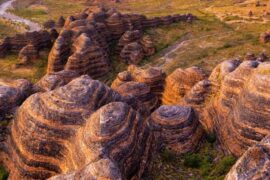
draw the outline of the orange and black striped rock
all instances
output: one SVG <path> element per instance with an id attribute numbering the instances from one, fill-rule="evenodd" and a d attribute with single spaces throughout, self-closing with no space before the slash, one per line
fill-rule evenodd
<path id="1" fill-rule="evenodd" d="M 19 62 L 19 63 L 25 65 L 30 63 L 38 59 L 39 55 L 39 53 L 37 49 L 31 44 L 29 44 L 23 48 L 19 53 L 19 58 L 18 56 Z"/>
<path id="2" fill-rule="evenodd" d="M 126 96 L 133 96 L 139 100 L 145 107 L 150 112 L 154 111 L 159 105 L 159 102 L 157 97 L 151 92 L 150 87 L 143 83 L 136 82 L 132 81 L 128 81 L 130 82 L 123 83 L 118 86 L 114 86 L 114 88 L 112 88 L 121 94 L 121 95 Z"/>
<path id="3" fill-rule="evenodd" d="M 123 48 L 127 45 L 134 42 L 139 42 L 142 36 L 142 35 L 141 31 L 137 30 L 132 30 L 134 31 L 128 30 L 130 31 L 127 31 L 123 34 L 118 43 L 117 48 L 116 50 L 120 53 Z"/>
<path id="4" fill-rule="evenodd" d="M 65 173 L 86 168 L 90 163 L 94 163 L 100 160 L 109 157 L 119 168 L 122 176 L 128 178 L 135 176 L 139 178 L 147 165 L 154 140 L 146 121 L 133 104 L 128 105 L 129 101 L 124 97 L 104 85 L 98 81 L 92 79 L 88 76 L 82 76 L 75 79 L 66 85 L 51 91 L 43 93 L 37 93 L 28 98 L 18 110 L 14 121 L 11 127 L 11 135 L 8 140 L 10 161 L 5 162 L 11 171 L 10 178 L 15 179 L 42 179 L 51 177 L 58 174 Z M 111 168 L 106 166 L 103 172 Z"/>
<path id="5" fill-rule="evenodd" d="M 18 79 L 20 80 L 0 80 L 0 120 L 4 118 L 6 114 L 11 113 L 14 109 L 16 107 L 20 105 L 27 97 L 31 95 L 32 91 L 32 85 L 29 81 L 22 79 Z"/>
<path id="6" fill-rule="evenodd" d="M 36 92 L 44 92 L 53 90 L 59 87 L 63 86 L 67 84 L 71 81 L 77 77 L 79 77 L 79 75 L 77 72 L 73 71 L 68 71 L 65 70 L 57 72 L 48 74 L 47 74 L 44 76 L 35 84 L 34 88 Z"/>
<path id="7" fill-rule="evenodd" d="M 215 132 L 220 142 L 223 149 L 227 152 L 239 157 L 250 147 L 257 143 L 270 133 L 270 128 L 269 123 L 270 113 L 268 113 L 269 89 L 269 73 L 270 67 L 269 63 L 261 63 L 257 61 L 247 61 L 241 62 L 237 60 L 230 60 L 222 63 L 214 69 L 208 80 L 202 81 L 196 84 L 192 89 L 184 98 L 184 103 L 194 107 L 200 120 L 204 127 L 209 131 Z"/>
<path id="8" fill-rule="evenodd" d="M 252 147 L 249 148 L 236 163 L 231 169 L 229 173 L 227 175 L 225 179 L 226 180 L 242 180 L 247 179 L 251 180 L 266 179 L 270 179 L 270 156 L 269 158 L 270 150 L 270 136 L 266 137 L 261 141 Z"/>
<path id="9" fill-rule="evenodd" d="M 140 40 L 140 44 L 142 45 L 144 52 L 145 56 L 149 56 L 154 55 L 156 51 L 154 42 L 152 38 L 150 36 L 146 35 L 147 36 L 142 36 L 144 37 Z"/>
<path id="10" fill-rule="evenodd" d="M 154 132 L 156 139 L 158 139 L 158 147 L 165 147 L 170 150 L 174 151 L 176 153 L 181 154 L 185 153 L 192 152 L 196 149 L 200 142 L 202 138 L 203 134 L 203 130 L 192 108 L 187 106 L 175 106 L 163 105 L 154 112 L 152 114 L 149 121 Z"/>
<path id="11" fill-rule="evenodd" d="M 185 69 L 184 70 L 180 68 L 177 69 L 171 74 L 166 78 L 165 87 L 163 94 L 162 101 L 163 104 L 172 105 L 174 105 L 181 101 L 183 97 L 187 94 L 196 83 L 206 78 L 207 77 L 205 73 L 201 68 L 196 67 L 193 67 Z"/>

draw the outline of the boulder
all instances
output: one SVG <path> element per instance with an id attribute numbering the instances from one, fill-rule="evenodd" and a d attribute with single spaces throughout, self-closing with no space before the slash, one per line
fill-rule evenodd
<path id="1" fill-rule="evenodd" d="M 189 153 L 195 151 L 198 146 L 203 135 L 203 130 L 198 121 L 192 108 L 190 107 L 177 106 L 173 106 L 163 105 L 151 114 L 149 121 L 154 132 L 155 137 L 158 141 L 158 147 L 165 147 L 170 150 L 178 154 Z"/>
<path id="2" fill-rule="evenodd" d="M 139 42 L 142 36 L 142 33 L 138 30 L 134 30 L 132 31 L 127 31 L 123 34 L 118 43 L 117 48 L 117 52 L 119 52 L 120 53 L 123 48 L 127 45 L 134 42 Z"/>
<path id="3" fill-rule="evenodd" d="M 65 22 L 65 18 L 62 16 L 60 16 L 56 24 L 56 25 L 58 28 L 62 28 L 64 26 Z"/>

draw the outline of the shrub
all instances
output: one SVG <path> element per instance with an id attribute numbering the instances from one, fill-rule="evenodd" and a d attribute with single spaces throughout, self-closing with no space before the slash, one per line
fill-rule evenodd
<path id="1" fill-rule="evenodd" d="M 7 180 L 8 178 L 8 173 L 1 165 L 0 168 L 0 179 L 3 180 Z"/>
<path id="2" fill-rule="evenodd" d="M 202 163 L 202 159 L 199 154 L 187 154 L 184 158 L 184 166 L 192 168 L 198 168 L 200 167 Z"/>

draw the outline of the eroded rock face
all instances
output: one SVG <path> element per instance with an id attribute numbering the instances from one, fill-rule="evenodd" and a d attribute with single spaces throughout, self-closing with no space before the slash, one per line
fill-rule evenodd
<path id="1" fill-rule="evenodd" d="M 135 42 L 125 45 L 120 54 L 121 59 L 126 63 L 128 64 L 132 64 L 136 65 L 140 63 L 143 60 L 144 56 L 144 51 L 142 46 L 137 42 Z"/>
<path id="2" fill-rule="evenodd" d="M 124 96 L 133 96 L 137 98 L 147 109 L 150 113 L 151 112 L 156 109 L 159 105 L 159 102 L 157 97 L 151 92 L 150 87 L 143 83 L 136 82 L 132 81 L 130 81 L 113 88 L 115 90 Z"/>
<path id="3" fill-rule="evenodd" d="M 225 178 L 227 180 L 243 180 L 247 179 L 251 180 L 264 179 L 269 179 L 270 177 L 270 156 L 269 158 L 270 150 L 270 137 L 268 136 L 254 146 L 248 149 L 232 168 Z"/>
<path id="4" fill-rule="evenodd" d="M 75 79 L 66 85 L 49 92 L 35 94 L 28 98 L 19 109 L 11 129 L 11 135 L 8 141 L 10 162 L 7 165 L 11 171 L 10 178 L 15 179 L 39 179 L 48 178 L 54 175 L 76 171 L 73 175 L 85 173 L 86 177 L 96 177 L 103 176 L 110 178 L 110 174 L 119 174 L 116 167 L 118 167 L 123 177 L 127 178 L 136 177 L 140 178 L 147 164 L 149 157 L 149 152 L 152 148 L 153 138 L 147 123 L 138 111 L 127 104 L 128 100 L 104 85 L 98 81 L 93 80 L 87 76 L 82 76 Z M 102 159 L 107 158 L 111 159 L 105 167 Z M 95 171 L 95 168 L 104 168 L 104 170 Z"/>
<path id="5" fill-rule="evenodd" d="M 81 179 L 81 178 L 88 179 L 97 179 L 116 180 L 123 180 L 122 175 L 119 169 L 116 165 L 116 163 L 113 163 L 110 159 L 106 158 L 105 158 L 89 164 L 87 165 L 83 168 L 79 170 L 62 175 L 58 175 L 51 178 L 49 179 L 52 180 L 62 180 Z"/>
<path id="6" fill-rule="evenodd" d="M 115 51 L 119 56 L 120 52 L 123 60 L 130 64 L 137 64 L 142 60 L 145 55 L 149 56 L 155 52 L 153 42 L 148 38 L 141 38 L 142 34 L 140 32 L 146 28 L 182 21 L 186 21 L 190 16 L 184 15 L 180 17 L 175 15 L 156 19 L 159 19 L 158 23 L 154 25 L 148 23 L 148 20 L 145 16 L 137 14 L 122 14 L 114 9 L 105 10 L 104 8 L 99 8 L 91 7 L 76 15 L 68 17 L 65 22 L 63 29 L 56 41 L 50 53 L 47 72 L 49 73 L 63 70 L 68 60 L 73 59 L 72 62 L 74 61 L 80 74 L 87 74 L 94 78 L 103 76 L 108 70 L 104 63 L 104 58 L 107 59 L 107 67 L 111 63 L 108 59 L 111 53 L 110 45 L 114 44 L 118 44 L 118 49 Z M 84 48 L 84 52 L 76 52 L 78 44 L 77 38 L 83 34 L 85 34 L 89 37 L 96 48 L 93 54 L 95 54 L 95 62 L 93 67 L 85 67 L 87 59 L 87 55 L 82 61 L 78 60 L 78 55 L 91 51 L 92 46 L 87 47 L 90 49 Z M 102 56 L 101 58 L 100 52 L 102 52 Z M 82 66 L 83 70 L 79 70 Z"/>
<path id="7" fill-rule="evenodd" d="M 129 81 L 133 81 L 143 83 L 150 87 L 151 92 L 157 96 L 159 98 L 161 97 L 164 87 L 164 83 L 166 75 L 165 74 L 160 68 L 153 67 L 146 69 L 142 69 L 134 65 L 130 65 L 128 68 L 128 70 L 123 72 L 119 73 L 117 77 L 113 82 L 112 84 L 112 88 L 117 87 L 124 83 Z"/>
<path id="8" fill-rule="evenodd" d="M 12 80 L 8 81 L 4 80 L 0 80 L 0 120 L 4 118 L 6 114 L 11 113 L 14 109 L 16 107 L 20 105 L 32 92 L 32 85 L 29 81 L 22 79 L 18 80 Z"/>
<path id="9" fill-rule="evenodd" d="M 193 110 L 191 107 L 177 106 L 173 106 L 163 105 L 154 112 L 152 114 L 150 117 L 150 123 L 153 128 L 154 133 L 158 141 L 159 147 L 165 146 L 167 148 L 179 154 L 190 152 L 193 152 L 197 147 L 203 135 L 203 130 L 199 123 L 198 119 L 197 119 Z"/>
<path id="10" fill-rule="evenodd" d="M 269 73 L 270 67 L 269 63 L 261 63 L 257 61 L 247 61 L 241 62 L 237 60 L 230 60 L 222 63 L 215 68 L 209 78 L 209 80 L 205 80 L 198 83 L 187 94 L 184 98 L 184 103 L 193 106 L 201 122 L 207 130 L 215 132 L 224 150 L 225 151 L 239 157 L 249 148 L 261 140 L 270 133 L 269 121 L 270 115 L 268 112 L 269 90 Z"/>
<path id="11" fill-rule="evenodd" d="M 206 78 L 207 77 L 205 73 L 201 68 L 196 67 L 192 67 L 190 68 L 184 69 L 184 70 L 180 68 L 175 70 L 175 71 L 166 78 L 165 87 L 162 99 L 162 103 L 164 104 L 171 105 L 179 103 L 182 99 L 191 89 L 196 83 Z"/>
<path id="12" fill-rule="evenodd" d="M 33 61 L 38 59 L 39 55 L 39 53 L 35 47 L 31 44 L 30 44 L 26 46 L 20 51 L 19 55 L 19 59 L 20 63 L 21 64 L 25 65 L 30 63 L 33 62 Z"/>
<path id="13" fill-rule="evenodd" d="M 68 71 L 65 70 L 54 73 L 48 74 L 47 74 L 38 81 L 35 85 L 35 91 L 40 92 L 44 92 L 53 90 L 59 87 L 63 86 L 67 84 L 71 81 L 77 77 L 79 77 L 79 75 L 77 72 L 73 71 Z"/>
<path id="14" fill-rule="evenodd" d="M 143 47 L 144 53 L 146 56 L 150 56 L 154 54 L 155 54 L 156 51 L 155 48 L 154 42 L 150 36 L 145 36 L 140 40 L 140 44 L 141 43 Z"/>

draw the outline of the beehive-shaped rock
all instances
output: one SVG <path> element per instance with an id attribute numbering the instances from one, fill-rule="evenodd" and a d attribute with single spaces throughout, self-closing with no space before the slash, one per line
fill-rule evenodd
<path id="1" fill-rule="evenodd" d="M 56 21 L 56 26 L 60 28 L 62 28 L 64 26 L 65 22 L 65 20 L 63 16 L 60 16 L 57 22 Z"/>
<path id="2" fill-rule="evenodd" d="M 63 30 L 60 34 L 58 38 L 56 40 L 53 46 L 49 55 L 48 60 L 47 73 L 51 73 L 56 72 L 63 70 L 69 56 L 70 56 L 71 50 L 71 38 L 72 32 L 69 30 Z"/>
<path id="3" fill-rule="evenodd" d="M 134 80 L 135 81 L 147 84 L 150 87 L 151 91 L 159 97 L 161 96 L 164 89 L 164 83 L 166 75 L 165 74 L 160 68 L 153 67 L 146 69 L 142 69 L 136 66 L 132 65 L 128 67 L 128 72 L 129 70 Z"/>
<path id="4" fill-rule="evenodd" d="M 4 80 L 0 80 L 0 120 L 8 113 L 10 113 L 13 109 L 14 108 L 22 103 L 32 92 L 32 85 L 29 81 L 22 79 L 18 80 L 8 80 L 10 81 Z"/>
<path id="5" fill-rule="evenodd" d="M 198 146 L 203 134 L 203 130 L 191 107 L 175 106 L 168 106 L 164 105 L 159 108 L 153 113 L 150 118 L 150 123 L 153 129 L 155 135 L 158 140 L 159 146 L 164 146 L 173 151 L 180 154 L 194 151 Z"/>
<path id="6" fill-rule="evenodd" d="M 129 64 L 134 64 L 136 65 L 140 63 L 144 57 L 144 52 L 142 47 L 138 42 L 134 42 L 126 45 L 125 46 L 122 50 L 120 54 L 121 59 L 126 63 Z"/>
<path id="7" fill-rule="evenodd" d="M 28 98 L 19 109 L 14 122 L 11 128 L 11 136 L 8 141 L 11 161 L 8 165 L 11 171 L 11 178 L 25 178 L 29 179 L 36 178 L 40 179 L 50 177 L 59 173 L 64 173 L 81 168 L 103 156 L 108 156 L 121 166 L 121 171 L 128 176 L 143 172 L 145 160 L 148 158 L 147 152 L 149 151 L 151 138 L 145 122 L 138 112 L 125 103 L 126 99 L 101 83 L 93 80 L 87 76 L 83 76 L 72 81 L 66 85 L 49 92 L 35 94 Z M 115 101 L 119 103 L 113 103 L 98 110 L 102 106 Z M 85 126 L 76 137 L 78 128 Z M 125 137 L 130 137 L 127 139 L 122 139 Z"/>
<path id="8" fill-rule="evenodd" d="M 19 56 L 19 60 L 21 64 L 29 64 L 30 62 L 34 62 L 33 61 L 38 59 L 39 55 L 39 54 L 36 48 L 31 44 L 30 44 L 26 46 L 20 51 Z"/>
<path id="9" fill-rule="evenodd" d="M 148 161 L 149 155 L 153 142 L 153 137 L 147 124 L 143 117 L 139 113 L 126 103 L 126 98 L 115 92 L 98 81 L 93 80 L 87 76 L 82 76 L 72 81 L 66 85 L 49 92 L 35 94 L 28 98 L 19 109 L 14 122 L 11 128 L 11 136 L 8 141 L 9 145 L 9 158 L 12 160 L 7 164 L 11 171 L 10 178 L 19 179 L 44 179 L 60 173 L 66 173 L 86 167 L 90 163 L 94 163 L 104 158 L 110 158 L 120 170 L 123 176 L 129 179 L 134 176 L 140 178 Z M 102 172 L 109 168 L 109 164 Z"/>
<path id="10" fill-rule="evenodd" d="M 104 52 L 102 48 L 100 48 L 99 44 L 94 41 L 87 36 L 86 34 L 83 34 L 78 37 L 76 41 L 73 45 L 74 53 L 69 57 L 64 69 L 66 70 L 70 70 L 78 72 L 80 74 L 87 74 L 94 78 L 96 78 L 105 75 L 109 70 L 109 61 L 105 55 L 104 57 Z"/>
<path id="11" fill-rule="evenodd" d="M 127 31 L 123 34 L 118 43 L 117 50 L 118 52 L 122 52 L 120 51 L 127 45 L 133 42 L 139 42 L 140 38 L 141 40 L 142 34 L 139 30 L 134 30 L 132 31 Z"/>
<path id="12" fill-rule="evenodd" d="M 64 70 L 58 72 L 47 74 L 38 81 L 35 85 L 35 90 L 37 91 L 44 92 L 53 90 L 57 88 L 65 85 L 69 83 L 70 81 L 79 76 L 79 75 L 77 72 L 73 71 L 68 71 Z"/>
<path id="13" fill-rule="evenodd" d="M 270 179 L 270 156 L 269 158 L 270 150 L 270 138 L 269 136 L 265 138 L 260 142 L 254 146 L 248 149 L 232 168 L 225 178 L 225 180 L 242 180 L 247 179 L 251 180 L 266 179 Z"/>
<path id="14" fill-rule="evenodd" d="M 108 27 L 111 31 L 111 33 L 113 37 L 113 39 L 117 40 L 118 39 L 119 39 L 126 30 L 125 23 L 123 19 L 122 18 L 120 13 L 113 13 L 111 16 L 106 19 L 106 23 Z"/>
<path id="15" fill-rule="evenodd" d="M 186 95 L 188 91 L 190 91 L 193 86 L 198 82 L 206 78 L 206 76 L 202 69 L 201 69 L 197 67 L 192 67 L 184 70 L 180 68 L 175 70 L 173 73 L 166 78 L 165 88 L 162 99 L 163 104 L 172 105 L 176 104 Z"/>
<path id="16" fill-rule="evenodd" d="M 132 81 L 121 84 L 120 86 L 119 86 L 112 88 L 124 96 L 133 96 L 137 98 L 147 109 L 150 113 L 151 112 L 157 108 L 159 104 L 158 98 L 151 92 L 150 87 L 143 83 L 136 82 Z"/>
<path id="17" fill-rule="evenodd" d="M 155 46 L 153 41 L 151 37 L 149 36 L 145 36 L 140 40 L 140 44 L 142 45 L 144 52 L 144 53 L 146 56 L 150 56 L 154 54 L 155 54 Z"/>
<path id="18" fill-rule="evenodd" d="M 254 145 L 270 133 L 269 118 L 270 120 L 270 113 L 268 113 L 269 89 L 269 71 L 270 67 L 269 63 L 260 63 L 257 61 L 245 61 L 241 63 L 236 60 L 231 60 L 222 63 L 216 67 L 210 76 L 208 81 L 201 82 L 192 88 L 193 93 L 188 93 L 184 98 L 187 103 L 192 105 L 197 104 L 201 104 L 197 110 L 197 106 L 193 106 L 198 113 L 201 122 L 208 131 L 214 131 L 218 138 L 224 151 L 231 153 L 236 156 L 240 156 L 250 147 Z M 200 99 L 198 94 L 201 94 Z"/>
<path id="19" fill-rule="evenodd" d="M 122 71 L 124 72 L 120 72 L 117 76 L 116 78 L 112 83 L 111 87 L 114 89 L 118 88 L 119 86 L 127 82 L 133 81 L 133 79 L 132 74 L 128 71 Z"/>

